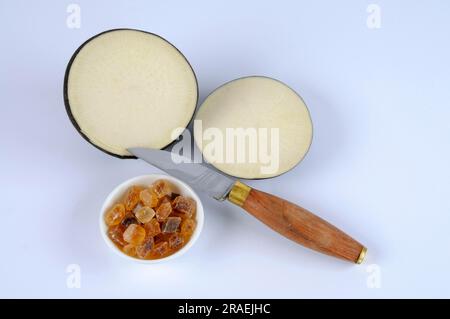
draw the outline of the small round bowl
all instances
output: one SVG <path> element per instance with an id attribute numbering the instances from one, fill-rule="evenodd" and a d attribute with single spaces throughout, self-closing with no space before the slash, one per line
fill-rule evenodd
<path id="1" fill-rule="evenodd" d="M 101 210 L 99 220 L 101 235 L 109 248 L 119 255 L 129 260 L 142 263 L 151 264 L 167 261 L 180 256 L 190 249 L 198 238 L 203 227 L 204 219 L 204 212 L 202 204 L 197 194 L 185 183 L 169 175 L 157 174 L 153 174 L 149 175 L 144 175 L 132 178 L 118 185 L 108 196 L 104 202 Z M 189 241 L 178 251 L 164 258 L 150 260 L 135 258 L 127 255 L 120 250 L 110 239 L 107 234 L 108 227 L 104 220 L 104 213 L 119 201 L 128 189 L 130 186 L 137 185 L 147 186 L 160 179 L 167 180 L 172 186 L 175 193 L 193 198 L 196 202 L 196 227 Z"/>

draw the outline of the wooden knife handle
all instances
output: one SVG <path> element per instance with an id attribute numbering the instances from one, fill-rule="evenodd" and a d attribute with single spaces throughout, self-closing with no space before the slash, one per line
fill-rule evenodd
<path id="1" fill-rule="evenodd" d="M 363 261 L 366 253 L 366 248 L 358 242 L 334 226 L 305 209 L 278 197 L 264 192 L 253 189 L 237 180 L 228 196 L 229 201 L 241 207 L 268 226 L 284 236 L 304 246 L 322 253 L 353 262 L 359 264 Z"/>

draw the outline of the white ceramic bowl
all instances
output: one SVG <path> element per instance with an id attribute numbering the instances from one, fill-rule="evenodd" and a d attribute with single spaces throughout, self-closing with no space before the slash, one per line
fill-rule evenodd
<path id="1" fill-rule="evenodd" d="M 197 194 L 185 183 L 169 175 L 151 174 L 153 175 L 144 175 L 132 178 L 118 185 L 108 196 L 104 202 L 101 210 L 99 219 L 100 229 L 103 238 L 109 248 L 119 255 L 129 260 L 142 263 L 151 264 L 170 260 L 180 256 L 190 249 L 198 238 L 203 227 L 204 219 L 204 212 L 202 204 Z M 137 185 L 148 186 L 159 179 L 164 179 L 171 183 L 174 192 L 178 194 L 190 197 L 195 200 L 197 205 L 196 210 L 196 219 L 197 225 L 188 243 L 185 244 L 180 250 L 169 256 L 163 258 L 151 260 L 140 259 L 129 256 L 122 252 L 111 240 L 108 236 L 107 233 L 108 228 L 104 220 L 104 213 L 119 201 L 128 189 L 130 186 Z"/>

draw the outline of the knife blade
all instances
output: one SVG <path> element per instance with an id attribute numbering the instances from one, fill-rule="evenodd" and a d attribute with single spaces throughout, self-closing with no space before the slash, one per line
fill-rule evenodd
<path id="1" fill-rule="evenodd" d="M 224 200 L 227 196 L 235 182 L 235 180 L 216 171 L 202 164 L 195 163 L 186 157 L 185 157 L 173 152 L 144 148 L 131 148 L 127 150 L 135 156 L 160 169 L 177 178 L 181 179 L 195 189 L 199 190 L 220 201 Z"/>
<path id="2" fill-rule="evenodd" d="M 367 249 L 357 241 L 326 221 L 307 210 L 297 205 L 273 195 L 254 189 L 243 183 L 220 173 L 200 163 L 194 163 L 189 159 L 178 154 L 167 151 L 143 148 L 129 148 L 129 152 L 137 157 L 179 179 L 184 181 L 194 188 L 204 192 L 218 200 L 227 199 L 234 204 L 240 207 L 280 234 L 304 246 L 322 253 L 359 264 L 364 260 Z"/>

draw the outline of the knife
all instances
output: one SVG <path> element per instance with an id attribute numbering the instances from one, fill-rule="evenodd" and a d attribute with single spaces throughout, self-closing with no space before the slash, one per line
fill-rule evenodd
<path id="1" fill-rule="evenodd" d="M 240 181 L 224 175 L 200 163 L 195 163 L 183 156 L 167 151 L 144 148 L 129 148 L 130 153 L 173 176 L 182 180 L 194 188 L 204 192 L 219 201 L 227 200 L 243 209 L 280 234 L 304 246 L 322 253 L 359 264 L 364 260 L 367 249 L 357 241 L 334 226 L 305 209 L 278 197 L 252 188 Z"/>

